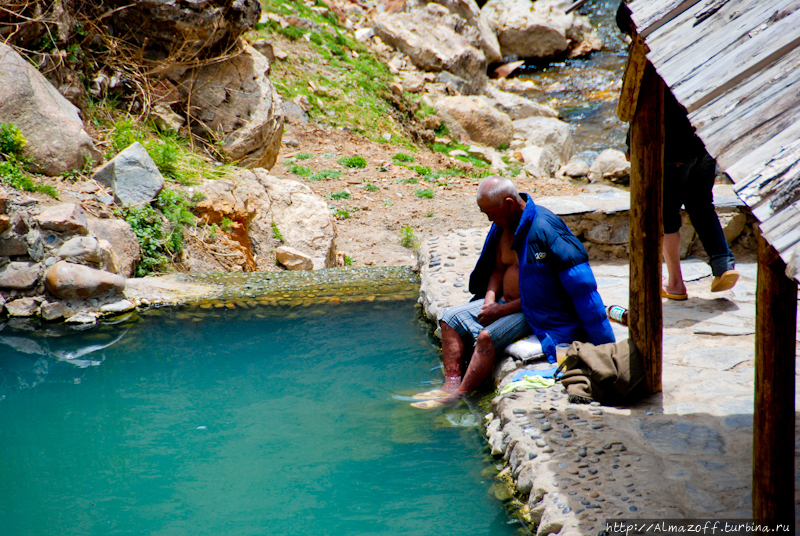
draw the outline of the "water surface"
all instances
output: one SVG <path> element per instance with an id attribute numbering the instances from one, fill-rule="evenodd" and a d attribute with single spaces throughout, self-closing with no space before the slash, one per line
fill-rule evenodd
<path id="1" fill-rule="evenodd" d="M 211 309 L 201 316 L 182 310 L 163 309 L 136 322 L 71 333 L 24 332 L 7 327 L 0 334 L 0 496 L 0 525 L 8 535 L 164 535 L 428 535 L 441 534 L 510 535 L 517 529 L 490 493 L 493 477 L 481 475 L 488 463 L 474 415 L 465 407 L 435 414 L 414 409 L 397 397 L 440 382 L 438 351 L 411 300 L 288 308 Z M 121 332 L 126 334 L 117 344 L 79 356 L 75 363 L 58 359 L 112 342 Z"/>

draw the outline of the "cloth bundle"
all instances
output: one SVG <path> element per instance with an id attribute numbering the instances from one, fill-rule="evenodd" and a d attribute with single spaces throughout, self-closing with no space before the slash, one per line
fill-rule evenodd
<path id="1" fill-rule="evenodd" d="M 588 403 L 594 400 L 612 404 L 629 402 L 646 394 L 644 362 L 639 351 L 629 338 L 620 342 L 595 345 L 590 343 L 574 342 L 567 351 L 567 362 L 568 368 L 560 378 L 567 391 L 569 401 L 575 403 Z"/>

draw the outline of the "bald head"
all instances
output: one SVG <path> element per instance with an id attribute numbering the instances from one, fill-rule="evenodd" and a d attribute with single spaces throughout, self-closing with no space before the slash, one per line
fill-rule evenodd
<path id="1" fill-rule="evenodd" d="M 486 177 L 479 185 L 477 193 L 477 203 L 481 211 L 494 223 L 502 228 L 515 228 L 526 205 L 511 181 L 505 178 L 497 176 Z"/>
<path id="2" fill-rule="evenodd" d="M 486 205 L 491 206 L 496 206 L 502 203 L 504 199 L 509 198 L 513 199 L 517 204 L 522 202 L 515 186 L 509 179 L 498 176 L 491 176 L 482 180 L 478 187 L 477 194 L 477 203 L 482 206 Z"/>

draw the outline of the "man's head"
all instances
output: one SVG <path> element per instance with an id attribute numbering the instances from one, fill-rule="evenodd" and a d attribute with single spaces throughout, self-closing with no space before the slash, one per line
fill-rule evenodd
<path id="1" fill-rule="evenodd" d="M 488 219 L 502 228 L 514 227 L 518 224 L 521 214 L 525 207 L 525 203 L 519 195 L 516 188 L 512 182 L 506 178 L 497 176 L 491 176 L 482 180 L 478 187 L 477 194 L 477 203 L 481 211 L 487 215 Z"/>

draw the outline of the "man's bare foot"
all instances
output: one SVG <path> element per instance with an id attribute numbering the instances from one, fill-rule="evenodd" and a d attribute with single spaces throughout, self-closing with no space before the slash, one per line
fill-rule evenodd
<path id="1" fill-rule="evenodd" d="M 433 400 L 429 400 L 413 403 L 410 406 L 421 409 L 432 409 L 450 405 L 454 404 L 460 400 L 463 393 L 456 393 L 445 397 Z"/>
<path id="2" fill-rule="evenodd" d="M 410 398 L 418 400 L 432 400 L 444 398 L 449 396 L 453 393 L 446 391 L 442 389 L 434 389 L 432 390 L 423 392 L 415 394 Z"/>

